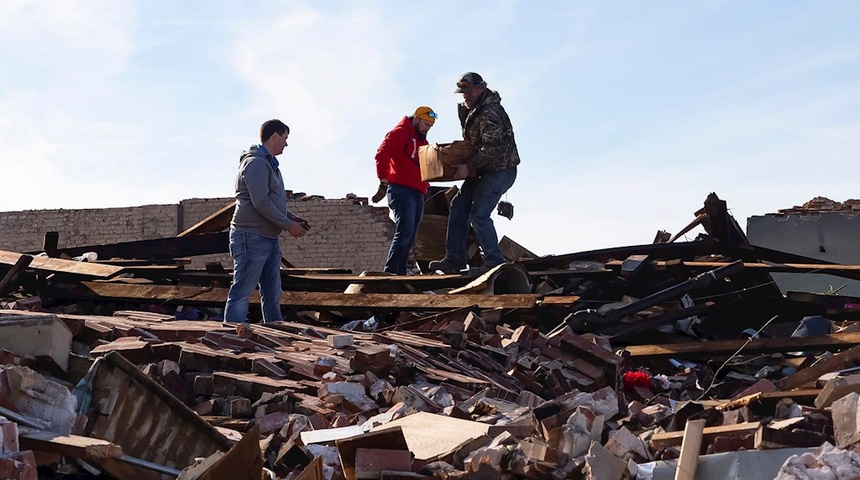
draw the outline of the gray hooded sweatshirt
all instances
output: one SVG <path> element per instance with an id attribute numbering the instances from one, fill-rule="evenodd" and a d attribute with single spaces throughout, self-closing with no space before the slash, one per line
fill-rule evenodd
<path id="1" fill-rule="evenodd" d="M 280 170 L 273 165 L 272 155 L 266 153 L 258 144 L 241 154 L 239 168 L 235 183 L 236 205 L 231 223 L 231 229 L 254 233 L 269 238 L 277 238 L 282 231 L 288 229 L 292 222 L 293 215 L 287 211 L 287 201 L 284 182 Z"/>

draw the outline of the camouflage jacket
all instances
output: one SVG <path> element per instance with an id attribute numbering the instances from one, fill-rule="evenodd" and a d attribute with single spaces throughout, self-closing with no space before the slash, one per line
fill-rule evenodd
<path id="1" fill-rule="evenodd" d="M 495 171 L 510 168 L 519 164 L 520 160 L 515 141 L 511 122 L 500 102 L 501 98 L 497 92 L 487 89 L 478 106 L 470 111 L 463 102 L 457 106 L 464 139 L 472 143 L 480 149 L 467 163 L 471 171 L 479 173 L 486 171 Z"/>

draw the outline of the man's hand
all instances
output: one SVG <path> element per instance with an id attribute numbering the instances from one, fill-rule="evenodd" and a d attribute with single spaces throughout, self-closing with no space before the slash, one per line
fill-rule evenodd
<path id="1" fill-rule="evenodd" d="M 452 167 L 457 167 L 454 175 L 455 180 L 465 179 L 469 174 L 469 168 L 467 164 L 460 164 L 458 165 L 452 165 Z"/>
<path id="2" fill-rule="evenodd" d="M 300 238 L 306 234 L 307 230 L 304 225 L 306 225 L 293 220 L 293 221 L 288 228 L 287 231 L 292 237 L 296 238 Z"/>
<path id="3" fill-rule="evenodd" d="M 377 203 L 381 201 L 385 197 L 387 189 L 388 183 L 387 181 L 381 180 L 377 191 L 371 199 L 372 203 Z"/>
<path id="4" fill-rule="evenodd" d="M 303 226 L 305 230 L 309 230 L 310 228 L 309 222 L 303 218 L 294 215 L 292 218 L 293 222 L 299 223 L 302 227 Z"/>

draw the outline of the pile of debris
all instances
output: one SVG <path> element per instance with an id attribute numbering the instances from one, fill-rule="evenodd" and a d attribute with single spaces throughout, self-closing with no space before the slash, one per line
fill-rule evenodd
<path id="1" fill-rule="evenodd" d="M 860 211 L 860 200 L 856 199 L 850 199 L 843 202 L 838 202 L 825 197 L 819 197 L 814 198 L 800 206 L 795 206 L 789 209 L 782 209 L 778 210 L 778 215 L 784 215 L 796 213 L 806 214 L 810 214 L 826 212 L 847 212 L 851 213 Z"/>
<path id="2" fill-rule="evenodd" d="M 289 321 L 266 324 L 227 324 L 214 320 L 224 302 L 230 273 L 213 268 L 203 271 L 187 270 L 183 259 L 159 257 L 88 262 L 0 251 L 0 352 L 1 478 L 261 479 L 306 479 L 525 478 L 539 479 L 706 478 L 852 478 L 860 475 L 860 298 L 779 291 L 770 275 L 774 272 L 822 272 L 857 279 L 860 266 L 837 265 L 750 245 L 722 201 L 711 193 L 691 224 L 676 235 L 660 232 L 655 243 L 537 258 L 508 239 L 503 250 L 511 261 L 476 278 L 464 274 L 397 277 L 318 269 L 284 269 L 282 306 Z M 692 242 L 674 241 L 700 225 L 704 231 Z"/>

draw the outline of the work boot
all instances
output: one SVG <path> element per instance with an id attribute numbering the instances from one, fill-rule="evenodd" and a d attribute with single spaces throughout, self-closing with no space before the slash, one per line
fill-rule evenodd
<path id="1" fill-rule="evenodd" d="M 428 269 L 432 272 L 440 271 L 444 274 L 459 274 L 465 267 L 465 265 L 450 261 L 445 259 L 438 261 L 431 261 L 428 266 Z"/>

